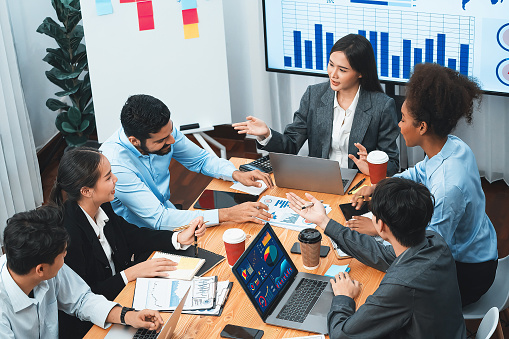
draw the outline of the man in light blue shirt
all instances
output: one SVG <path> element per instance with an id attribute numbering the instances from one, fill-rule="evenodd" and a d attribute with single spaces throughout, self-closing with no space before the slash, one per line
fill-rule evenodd
<path id="1" fill-rule="evenodd" d="M 157 330 L 161 328 L 163 321 L 158 311 L 145 310 L 137 312 L 124 308 L 100 295 L 94 294 L 82 279 L 63 262 L 69 237 L 65 229 L 61 224 L 62 220 L 60 212 L 57 208 L 45 206 L 37 210 L 17 214 L 8 220 L 4 233 L 4 242 L 6 254 L 0 257 L 0 338 L 58 338 L 58 309 L 84 320 L 90 321 L 103 328 L 109 327 L 111 323 L 120 323 Z"/>
<path id="2" fill-rule="evenodd" d="M 175 127 L 171 119 L 168 107 L 161 101 L 148 95 L 135 95 L 128 98 L 121 112 L 121 121 L 122 127 L 103 143 L 100 149 L 110 162 L 112 171 L 118 179 L 115 192 L 115 198 L 111 203 L 115 212 L 131 223 L 143 227 L 149 227 L 155 229 L 172 229 L 187 224 L 197 216 L 203 216 L 209 225 L 227 221 L 240 223 L 249 221 L 262 224 L 272 216 L 266 212 L 267 206 L 259 202 L 248 202 L 229 208 L 204 211 L 178 211 L 170 201 L 170 177 L 169 166 L 172 158 L 179 162 L 189 170 L 225 180 L 238 181 L 247 186 L 261 186 L 256 180 L 263 180 L 268 187 L 272 187 L 272 182 L 269 175 L 259 171 L 239 172 L 232 163 L 207 152 L 193 143 Z"/>

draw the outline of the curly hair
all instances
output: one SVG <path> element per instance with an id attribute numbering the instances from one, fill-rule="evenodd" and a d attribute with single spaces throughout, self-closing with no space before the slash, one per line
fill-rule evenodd
<path id="1" fill-rule="evenodd" d="M 413 73 L 407 85 L 406 104 L 412 116 L 418 123 L 422 122 L 426 122 L 432 132 L 441 137 L 446 137 L 456 126 L 461 117 L 465 117 L 467 123 L 471 124 L 475 99 L 479 105 L 482 92 L 476 81 L 465 76 L 454 70 L 436 64 L 428 63 L 416 65 Z"/>

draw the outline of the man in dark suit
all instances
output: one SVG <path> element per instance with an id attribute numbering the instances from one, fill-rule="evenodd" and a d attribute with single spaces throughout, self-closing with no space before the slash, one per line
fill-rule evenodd
<path id="1" fill-rule="evenodd" d="M 391 245 L 386 246 L 379 243 L 370 236 L 358 233 L 328 218 L 322 204 L 308 193 L 306 197 L 315 204 L 310 208 L 301 209 L 307 202 L 293 194 L 289 194 L 291 208 L 311 222 L 315 223 L 348 254 L 367 265 L 386 272 L 378 288 L 356 312 L 355 300 L 361 292 L 360 282 L 351 279 L 348 273 L 337 275 L 331 282 L 334 294 L 330 311 L 327 318 L 330 338 L 466 338 L 466 331 L 462 313 L 461 300 L 456 275 L 455 262 L 445 240 L 437 233 L 425 230 L 433 213 L 433 197 L 427 188 L 410 180 L 398 178 L 388 178 L 378 183 L 371 199 L 372 220 L 377 233 Z"/>

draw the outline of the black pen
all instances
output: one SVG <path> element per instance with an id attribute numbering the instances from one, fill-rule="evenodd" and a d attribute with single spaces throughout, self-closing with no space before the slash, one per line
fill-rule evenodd
<path id="1" fill-rule="evenodd" d="M 348 194 L 353 194 L 353 191 L 359 187 L 364 183 L 365 179 L 364 177 L 361 181 L 360 181 L 355 185 L 348 191 Z"/>

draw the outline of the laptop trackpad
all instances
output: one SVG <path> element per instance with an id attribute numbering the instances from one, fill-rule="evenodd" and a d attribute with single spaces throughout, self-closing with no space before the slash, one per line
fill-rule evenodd
<path id="1" fill-rule="evenodd" d="M 325 316 L 329 313 L 331 306 L 332 300 L 334 296 L 333 291 L 332 293 L 331 289 L 329 285 L 324 291 L 312 309 L 310 313 L 310 315 L 316 315 Z"/>

